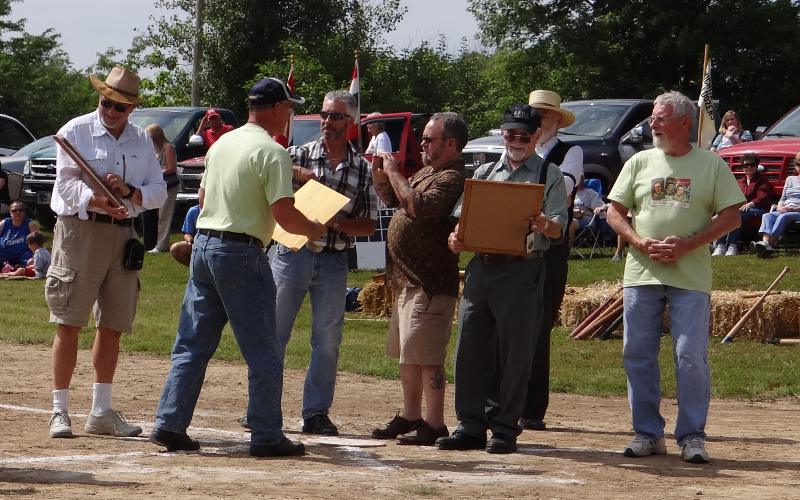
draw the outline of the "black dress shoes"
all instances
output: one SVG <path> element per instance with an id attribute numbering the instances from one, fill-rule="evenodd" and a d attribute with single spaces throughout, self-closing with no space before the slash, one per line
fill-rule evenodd
<path id="1" fill-rule="evenodd" d="M 263 444 L 251 444 L 249 452 L 251 456 L 260 457 L 275 457 L 296 456 L 305 455 L 305 448 L 302 442 L 294 442 L 284 437 L 282 441 L 276 444 L 271 445 Z"/>
<path id="2" fill-rule="evenodd" d="M 483 449 L 487 446 L 485 437 L 483 438 L 470 435 L 456 429 L 451 436 L 447 436 L 436 439 L 435 443 L 438 449 L 445 450 L 470 450 Z"/>
<path id="3" fill-rule="evenodd" d="M 486 445 L 485 449 L 487 453 L 496 454 L 507 454 L 514 453 L 517 449 L 516 438 L 499 433 L 494 433 Z"/>
<path id="4" fill-rule="evenodd" d="M 338 436 L 338 430 L 335 424 L 334 425 L 327 415 L 323 414 L 318 414 L 305 419 L 302 428 L 302 433 L 331 436 Z"/>
<path id="5" fill-rule="evenodd" d="M 446 426 L 435 429 L 422 419 L 414 430 L 404 434 L 398 435 L 395 442 L 399 445 L 432 446 L 436 443 L 437 439 L 448 436 L 449 432 Z"/>
<path id="6" fill-rule="evenodd" d="M 530 419 L 524 417 L 520 419 L 519 423 L 523 428 L 528 430 L 545 431 L 546 429 L 546 425 L 543 420 L 539 419 Z"/>
<path id="7" fill-rule="evenodd" d="M 195 451 L 200 449 L 199 441 L 191 439 L 186 433 L 178 433 L 158 428 L 154 428 L 149 438 L 149 442 L 165 447 L 168 452 L 183 451 Z"/>
<path id="8" fill-rule="evenodd" d="M 400 416 L 399 410 L 394 417 L 384 427 L 374 429 L 371 434 L 373 438 L 380 439 L 394 439 L 401 435 L 411 432 L 419 425 L 424 422 L 422 419 L 414 420 L 408 420 Z"/>

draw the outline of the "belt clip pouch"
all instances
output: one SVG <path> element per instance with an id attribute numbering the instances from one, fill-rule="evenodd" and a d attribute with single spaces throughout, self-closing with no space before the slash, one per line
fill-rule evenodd
<path id="1" fill-rule="evenodd" d="M 138 238 L 131 238 L 126 242 L 123 257 L 123 268 L 130 270 L 141 270 L 143 266 L 145 250 L 144 246 Z"/>
<path id="2" fill-rule="evenodd" d="M 525 240 L 524 246 L 526 254 L 530 254 L 534 251 L 535 243 L 535 232 L 531 231 L 526 235 Z"/>

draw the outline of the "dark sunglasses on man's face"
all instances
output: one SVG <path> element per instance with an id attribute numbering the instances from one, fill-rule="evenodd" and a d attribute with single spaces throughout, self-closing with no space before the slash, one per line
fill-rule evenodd
<path id="1" fill-rule="evenodd" d="M 339 121 L 344 119 L 348 117 L 349 115 L 343 113 L 335 112 L 328 112 L 322 111 L 319 113 L 321 120 L 329 119 L 333 121 Z"/>
<path id="2" fill-rule="evenodd" d="M 100 102 L 101 106 L 107 109 L 114 108 L 118 112 L 122 113 L 128 111 L 130 105 L 115 102 L 110 100 L 105 99 L 101 99 Z"/>
<path id="3" fill-rule="evenodd" d="M 25 211 L 25 209 L 23 208 L 17 208 L 15 209 L 11 209 L 10 212 L 13 213 L 24 213 Z"/>
<path id="4" fill-rule="evenodd" d="M 504 141 L 511 142 L 517 141 L 526 144 L 531 142 L 532 138 L 530 135 L 510 134 L 503 134 Z"/>
<path id="5" fill-rule="evenodd" d="M 756 168 L 757 166 L 757 164 L 753 163 L 746 163 L 742 165 L 745 167 L 743 168 Z"/>

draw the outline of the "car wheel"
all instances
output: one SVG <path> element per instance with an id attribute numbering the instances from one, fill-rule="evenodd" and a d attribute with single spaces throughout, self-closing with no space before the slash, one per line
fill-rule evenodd
<path id="1" fill-rule="evenodd" d="M 56 215 L 48 205 L 36 205 L 36 217 L 40 226 L 44 228 L 50 228 L 54 227 L 57 218 Z"/>

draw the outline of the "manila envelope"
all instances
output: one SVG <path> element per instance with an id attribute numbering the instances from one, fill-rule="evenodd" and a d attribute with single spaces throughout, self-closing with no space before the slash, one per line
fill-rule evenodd
<path id="1" fill-rule="evenodd" d="M 316 219 L 324 224 L 349 203 L 350 199 L 334 190 L 314 180 L 309 180 L 299 189 L 295 193 L 295 207 L 308 218 L 312 220 Z M 277 223 L 273 235 L 273 239 L 283 245 L 296 251 L 305 245 L 309 239 L 305 236 L 289 233 Z"/>

